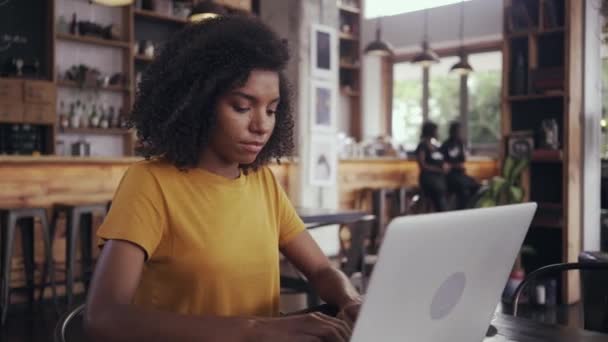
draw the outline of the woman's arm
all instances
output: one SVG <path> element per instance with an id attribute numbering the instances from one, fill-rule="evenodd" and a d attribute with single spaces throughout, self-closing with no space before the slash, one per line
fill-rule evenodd
<path id="1" fill-rule="evenodd" d="M 145 260 L 145 253 L 140 247 L 126 241 L 110 240 L 105 245 L 99 258 L 87 300 L 84 323 L 87 332 L 92 341 L 116 342 L 139 341 L 157 342 L 216 341 L 228 342 L 237 341 L 310 341 L 312 336 L 314 341 L 347 341 L 350 332 L 346 326 L 338 320 L 317 314 L 284 318 L 233 318 L 209 316 L 201 317 L 187 316 L 171 313 L 143 309 L 131 304 L 140 279 Z"/>
<path id="2" fill-rule="evenodd" d="M 334 268 L 309 233 L 306 230 L 298 235 L 281 248 L 281 252 L 304 274 L 321 298 L 326 302 L 343 310 L 353 305 L 357 306 L 361 303 L 361 299 L 360 295 L 352 285 L 347 277 L 340 271 Z"/>

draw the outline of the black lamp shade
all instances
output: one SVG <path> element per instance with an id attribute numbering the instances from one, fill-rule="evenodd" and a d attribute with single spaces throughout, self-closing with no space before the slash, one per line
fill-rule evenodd
<path id="1" fill-rule="evenodd" d="M 107 6 L 112 6 L 110 7 L 117 6 L 125 6 L 130 5 L 135 1 L 133 0 L 90 0 L 91 3 Z"/>
<path id="2" fill-rule="evenodd" d="M 381 56 L 389 56 L 393 55 L 393 51 L 389 44 L 383 41 L 379 40 L 375 40 L 371 42 L 370 42 L 364 50 L 364 53 L 368 55 Z"/>
<path id="3" fill-rule="evenodd" d="M 465 75 L 470 73 L 474 71 L 473 70 L 472 66 L 469 64 L 467 60 L 461 57 L 459 61 L 451 67 L 450 71 L 460 73 L 458 74 Z"/>
<path id="4" fill-rule="evenodd" d="M 228 14 L 225 8 L 217 4 L 212 1 L 207 0 L 198 3 L 193 7 L 189 19 L 191 22 L 195 22 L 220 16 L 224 16 Z"/>
<path id="5" fill-rule="evenodd" d="M 423 67 L 427 67 L 431 65 L 431 64 L 435 64 L 439 62 L 439 58 L 437 54 L 431 49 L 425 41 L 422 45 L 422 50 L 419 54 L 415 55 L 413 59 L 412 58 L 412 63 L 422 65 Z"/>

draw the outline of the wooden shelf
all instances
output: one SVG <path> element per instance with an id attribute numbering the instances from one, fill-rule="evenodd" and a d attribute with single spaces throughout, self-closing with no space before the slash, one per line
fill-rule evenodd
<path id="1" fill-rule="evenodd" d="M 538 149 L 533 151 L 532 156 L 532 161 L 539 162 L 555 162 L 557 163 L 563 161 L 563 152 L 560 150 L 548 150 Z"/>
<path id="2" fill-rule="evenodd" d="M 122 48 L 126 49 L 131 47 L 129 43 L 124 41 L 116 40 L 103 39 L 94 37 L 84 36 L 80 36 L 69 34 L 58 33 L 56 36 L 59 40 L 69 41 L 87 44 L 102 46 L 113 47 L 118 48 Z"/>
<path id="3" fill-rule="evenodd" d="M 359 39 L 355 36 L 352 34 L 341 32 L 339 33 L 339 37 L 341 40 L 352 41 L 358 41 Z"/>
<path id="4" fill-rule="evenodd" d="M 131 90 L 127 87 L 118 85 L 112 85 L 105 87 L 96 87 L 86 86 L 82 89 L 75 81 L 60 80 L 56 82 L 58 86 L 61 87 L 71 88 L 78 89 L 94 91 L 98 91 L 121 92 L 128 92 Z"/>
<path id="5" fill-rule="evenodd" d="M 339 10 L 353 14 L 359 14 L 361 13 L 361 9 L 356 7 L 347 5 L 340 3 L 338 3 L 338 6 L 337 6 Z"/>
<path id="6" fill-rule="evenodd" d="M 539 35 L 546 34 L 561 33 L 565 33 L 565 28 L 563 27 L 554 27 L 556 28 L 542 29 L 537 32 Z"/>
<path id="7" fill-rule="evenodd" d="M 66 129 L 60 129 L 59 132 L 61 134 L 78 134 L 101 135 L 126 135 L 130 134 L 130 131 L 126 129 L 116 128 L 110 128 L 106 129 L 100 128 L 70 128 Z"/>
<path id="8" fill-rule="evenodd" d="M 532 224 L 532 226 L 560 229 L 563 229 L 564 225 L 563 221 L 559 218 L 550 217 L 544 216 L 537 216 L 533 219 Z"/>
<path id="9" fill-rule="evenodd" d="M 556 93 L 545 94 L 541 94 L 521 95 L 515 95 L 509 96 L 508 95 L 507 100 L 512 101 L 522 101 L 535 100 L 552 99 L 557 98 L 564 97 L 564 93 L 562 92 L 554 92 Z"/>
<path id="10" fill-rule="evenodd" d="M 533 220 L 532 225 L 550 228 L 562 229 L 564 227 L 563 214 L 563 205 L 560 203 L 542 202 L 538 202 L 538 209 Z"/>
<path id="11" fill-rule="evenodd" d="M 563 27 L 555 27 L 557 28 L 542 29 L 534 28 L 536 29 L 526 31 L 512 32 L 507 34 L 507 37 L 511 39 L 524 38 L 529 36 L 540 35 L 550 34 L 557 33 L 561 33 L 565 32 L 565 28 Z"/>
<path id="12" fill-rule="evenodd" d="M 539 202 L 538 205 L 539 209 L 548 210 L 561 210 L 563 209 L 563 205 L 561 203 L 543 202 Z"/>
<path id="13" fill-rule="evenodd" d="M 343 69 L 359 70 L 360 68 L 361 67 L 357 64 L 347 63 L 345 62 L 341 62 L 340 64 L 340 68 Z"/>
<path id="14" fill-rule="evenodd" d="M 135 60 L 140 62 L 144 62 L 148 63 L 153 61 L 154 59 L 153 57 L 149 57 L 145 55 L 139 54 L 137 54 L 133 56 Z"/>
<path id="15" fill-rule="evenodd" d="M 149 19 L 168 23 L 185 25 L 189 21 L 183 18 L 172 16 L 161 14 L 153 11 L 147 10 L 135 9 L 133 14 L 137 17 L 145 18 Z"/>

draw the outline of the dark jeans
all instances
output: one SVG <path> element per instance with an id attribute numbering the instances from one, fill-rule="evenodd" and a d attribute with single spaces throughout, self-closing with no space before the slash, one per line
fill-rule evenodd
<path id="1" fill-rule="evenodd" d="M 447 206 L 446 197 L 447 189 L 446 178 L 444 174 L 432 172 L 424 171 L 420 175 L 420 186 L 424 193 L 429 196 L 434 205 L 436 211 L 440 212 L 447 210 Z"/>
<path id="2" fill-rule="evenodd" d="M 479 184 L 472 178 L 464 173 L 464 171 L 457 170 L 453 170 L 448 173 L 446 177 L 447 183 L 447 187 L 448 191 L 455 194 L 457 198 L 457 209 L 462 209 L 467 208 L 470 200 L 475 194 L 479 189 Z"/>

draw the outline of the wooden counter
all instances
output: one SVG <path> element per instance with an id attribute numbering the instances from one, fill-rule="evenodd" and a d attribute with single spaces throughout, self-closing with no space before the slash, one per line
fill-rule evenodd
<path id="1" fill-rule="evenodd" d="M 122 177 L 129 165 L 143 159 L 138 157 L 116 158 L 74 157 L 46 156 L 36 157 L 8 157 L 2 156 L 0 160 L 0 207 L 26 206 L 35 206 L 50 207 L 55 203 L 63 201 L 105 201 L 110 200 Z M 274 163 L 271 168 L 282 185 L 287 189 L 288 185 L 288 163 L 283 162 L 279 165 Z"/>
<path id="2" fill-rule="evenodd" d="M 416 160 L 385 158 L 378 158 L 376 159 L 362 159 L 342 160 L 339 165 L 338 180 L 340 207 L 345 208 L 355 208 L 355 202 L 358 191 L 367 188 L 396 188 L 406 186 L 414 186 L 418 184 L 419 169 Z M 466 172 L 474 178 L 480 181 L 491 178 L 499 173 L 497 161 L 489 158 L 471 158 L 465 165 Z"/>
<path id="3" fill-rule="evenodd" d="M 142 160 L 141 158 L 99 158 L 77 157 L 4 157 L 0 158 L 0 207 L 25 206 L 39 206 L 51 208 L 54 203 L 62 201 L 105 201 L 110 200 L 124 173 L 130 164 Z M 344 160 L 339 163 L 338 190 L 340 198 L 340 206 L 344 208 L 354 208 L 355 196 L 360 189 L 386 187 L 393 188 L 416 185 L 418 177 L 418 167 L 415 161 L 394 159 L 359 159 L 357 160 Z M 498 173 L 496 161 L 488 159 L 475 159 L 466 163 L 466 172 L 479 180 L 488 179 Z M 272 164 L 271 168 L 280 183 L 289 194 L 289 179 L 297 173 L 297 162 L 284 161 L 279 164 Z M 15 245 L 15 257 L 12 263 L 13 274 L 12 279 L 12 286 L 17 287 L 24 284 L 19 233 Z M 59 265 L 64 264 L 65 252 L 65 230 L 61 225 L 55 233 L 53 251 L 55 262 Z M 42 244 L 37 239 L 35 245 L 37 264 L 42 262 Z M 58 273 L 57 279 L 60 283 L 64 274 Z M 59 286 L 60 293 L 64 290 Z"/>
<path id="4" fill-rule="evenodd" d="M 54 203 L 61 201 L 97 201 L 110 200 L 123 174 L 129 165 L 142 159 L 137 157 L 117 158 L 71 157 L 42 156 L 40 157 L 0 157 L 0 206 L 39 206 L 50 207 Z M 341 160 L 339 164 L 338 181 L 340 207 L 353 208 L 355 193 L 363 188 L 393 188 L 416 185 L 418 181 L 418 164 L 413 160 L 387 158 Z M 464 165 L 468 174 L 480 181 L 498 174 L 497 161 L 490 159 L 473 158 Z M 295 163 L 287 161 L 278 164 L 271 164 L 271 168 L 281 185 L 289 192 L 289 178 L 294 172 Z"/>

